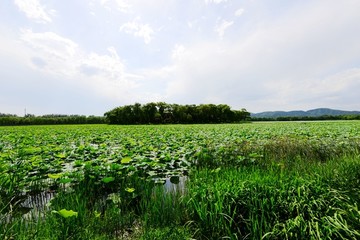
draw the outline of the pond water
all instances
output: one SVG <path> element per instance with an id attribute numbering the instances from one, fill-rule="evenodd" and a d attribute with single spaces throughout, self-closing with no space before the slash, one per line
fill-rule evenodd
<path id="1" fill-rule="evenodd" d="M 166 178 L 166 181 L 164 185 L 165 193 L 179 193 L 184 194 L 185 192 L 185 184 L 187 180 L 188 177 L 186 176 L 183 176 L 179 177 L 179 182 L 177 183 L 172 183 L 170 179 L 171 178 Z"/>
<path id="2" fill-rule="evenodd" d="M 16 206 L 16 211 L 11 212 L 11 211 L 7 214 L 0 215 L 0 221 L 10 222 L 13 215 L 21 214 L 23 219 L 30 220 L 35 220 L 44 216 L 43 212 L 48 210 L 50 201 L 56 196 L 56 191 L 44 191 L 36 194 L 31 194 L 20 196 L 23 200 L 18 203 L 13 204 L 18 206 Z M 173 179 L 167 178 L 165 179 L 165 183 L 162 185 L 164 189 L 164 194 L 184 194 L 186 189 L 185 185 L 188 178 L 187 176 L 180 176 L 182 177 L 177 177 L 175 183 Z M 108 194 L 103 198 L 106 200 Z"/>

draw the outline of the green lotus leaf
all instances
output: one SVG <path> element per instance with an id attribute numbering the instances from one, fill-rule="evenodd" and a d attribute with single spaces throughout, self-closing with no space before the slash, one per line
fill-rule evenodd
<path id="1" fill-rule="evenodd" d="M 101 180 L 105 183 L 108 183 L 113 181 L 116 179 L 113 177 L 106 177 Z"/>
<path id="2" fill-rule="evenodd" d="M 64 184 L 72 182 L 72 179 L 68 178 L 63 178 L 59 180 L 59 182 Z"/>
<path id="3" fill-rule="evenodd" d="M 126 191 L 130 193 L 134 192 L 135 190 L 135 188 L 125 188 L 125 192 Z"/>
<path id="4" fill-rule="evenodd" d="M 162 178 L 158 179 L 157 179 L 154 181 L 156 185 L 157 184 L 162 185 L 166 183 L 166 179 Z"/>
<path id="5" fill-rule="evenodd" d="M 55 211 L 52 211 L 52 213 L 56 213 L 65 218 L 74 217 L 74 216 L 76 217 L 78 216 L 78 212 L 76 212 L 72 210 L 60 209 L 62 210 L 57 211 L 53 210 Z"/>
<path id="6" fill-rule="evenodd" d="M 60 173 L 58 174 L 48 174 L 48 177 L 52 179 L 57 179 L 61 177 L 63 175 Z"/>
<path id="7" fill-rule="evenodd" d="M 133 166 L 129 166 L 128 169 L 130 171 L 135 171 L 137 169 Z"/>
<path id="8" fill-rule="evenodd" d="M 131 160 L 131 158 L 130 157 L 126 157 L 122 159 L 121 162 L 123 164 L 128 164 Z"/>
<path id="9" fill-rule="evenodd" d="M 66 157 L 67 156 L 63 153 L 58 153 L 60 154 L 56 154 L 55 156 L 61 159 L 65 159 Z"/>
<path id="10" fill-rule="evenodd" d="M 180 176 L 174 176 L 170 177 L 170 182 L 174 184 L 178 184 L 180 182 L 179 177 Z"/>
<path id="11" fill-rule="evenodd" d="M 149 176 L 155 176 L 158 174 L 154 171 L 149 171 L 147 172 Z"/>

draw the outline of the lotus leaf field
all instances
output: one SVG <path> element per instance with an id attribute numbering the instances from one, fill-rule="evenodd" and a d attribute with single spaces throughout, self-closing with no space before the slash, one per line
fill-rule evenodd
<path id="1" fill-rule="evenodd" d="M 0 127 L 0 239 L 252 239 L 360 239 L 360 121 L 325 121 L 321 122 L 281 122 L 199 125 L 69 125 Z"/>

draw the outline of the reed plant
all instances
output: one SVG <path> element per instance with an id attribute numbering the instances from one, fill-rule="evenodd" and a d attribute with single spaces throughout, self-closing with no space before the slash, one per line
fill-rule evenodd
<path id="1" fill-rule="evenodd" d="M 360 202 L 359 189 L 359 182 L 360 166 L 359 157 L 345 158 L 324 162 L 304 162 L 296 167 L 286 168 L 282 165 L 270 165 L 266 168 L 250 167 L 224 168 L 213 170 L 205 168 L 199 171 L 194 171 L 187 186 L 188 190 L 188 209 L 192 209 L 191 216 L 197 239 L 218 239 L 222 238 L 237 239 L 334 239 L 342 237 L 346 239 L 357 239 L 359 235 L 359 215 L 358 206 Z"/>

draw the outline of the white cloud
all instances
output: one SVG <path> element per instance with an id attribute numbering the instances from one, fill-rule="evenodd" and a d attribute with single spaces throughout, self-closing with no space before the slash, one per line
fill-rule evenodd
<path id="1" fill-rule="evenodd" d="M 265 86 L 274 94 L 264 101 L 264 105 L 267 100 L 268 104 L 276 106 L 287 105 L 291 105 L 293 110 L 295 108 L 304 110 L 313 108 L 328 107 L 343 109 L 345 105 L 348 110 L 358 109 L 360 98 L 356 90 L 360 88 L 360 68 L 353 68 L 342 71 L 320 78 L 314 78 L 310 77 L 303 79 L 294 79 L 291 81 L 286 81 L 286 79 L 274 82 Z"/>
<path id="2" fill-rule="evenodd" d="M 50 18 L 51 13 L 54 13 L 54 10 L 47 11 L 45 7 L 38 1 L 40 0 L 14 0 L 15 5 L 16 4 L 20 11 L 24 12 L 28 18 L 32 19 L 39 22 L 44 23 L 52 22 L 51 16 Z"/>
<path id="3" fill-rule="evenodd" d="M 360 85 L 360 68 L 351 68 L 353 69 L 348 69 L 320 79 L 308 79 L 302 83 L 298 82 L 298 83 L 293 89 L 297 88 L 302 90 L 303 94 L 310 93 L 314 96 L 324 97 L 328 96 L 337 97 L 339 96 L 341 92 L 351 90 L 352 88 L 359 89 Z M 358 98 L 360 101 L 360 96 Z"/>
<path id="4" fill-rule="evenodd" d="M 71 79 L 75 84 L 79 84 L 89 88 L 93 91 L 110 98 L 117 99 L 123 99 L 130 95 L 126 92 L 137 87 L 135 80 L 136 76 L 126 73 L 124 64 L 118 55 L 114 46 L 107 49 L 109 54 L 102 55 L 92 52 L 88 53 L 83 51 L 76 43 L 71 40 L 58 35 L 52 32 L 39 33 L 35 33 L 30 30 L 22 30 L 21 39 L 29 45 L 33 51 L 30 57 L 31 67 L 37 70 L 66 79 Z M 42 62 L 42 64 L 34 64 L 34 59 Z"/>
<path id="5" fill-rule="evenodd" d="M 172 59 L 176 61 L 177 60 L 181 60 L 185 58 L 187 54 L 189 54 L 184 46 L 180 44 L 176 44 L 173 50 L 172 51 Z"/>
<path id="6" fill-rule="evenodd" d="M 149 44 L 153 38 L 154 33 L 155 33 L 153 29 L 151 28 L 149 24 L 144 24 L 140 22 L 140 18 L 136 18 L 134 21 L 125 23 L 120 27 L 120 31 L 122 31 L 128 34 L 131 34 L 135 36 L 135 37 L 139 37 L 143 38 L 145 44 Z"/>
<path id="7" fill-rule="evenodd" d="M 103 6 L 111 10 L 112 4 L 115 4 L 116 7 L 120 12 L 127 13 L 131 10 L 131 5 L 127 2 L 129 1 L 123 0 L 101 0 L 100 2 L 102 6 Z"/>
<path id="8" fill-rule="evenodd" d="M 205 0 L 205 2 L 206 4 L 213 3 L 217 4 L 229 1 L 227 0 Z"/>
<path id="9" fill-rule="evenodd" d="M 244 9 L 243 8 L 239 8 L 241 9 L 236 10 L 234 14 L 234 15 L 238 17 L 242 15 L 244 13 Z"/>
<path id="10" fill-rule="evenodd" d="M 77 50 L 78 46 L 77 44 L 69 39 L 60 36 L 52 32 L 35 33 L 31 30 L 27 29 L 23 29 L 21 32 L 21 39 L 26 42 L 30 44 L 34 48 L 44 52 L 57 58 L 62 58 L 60 59 L 65 60 L 74 56 Z"/>
<path id="11" fill-rule="evenodd" d="M 94 53 L 90 53 L 81 59 L 79 63 L 79 67 L 85 68 L 94 70 L 90 76 L 94 75 L 97 76 L 102 76 L 107 78 L 110 80 L 120 80 L 125 81 L 125 67 L 118 55 L 114 47 L 110 47 L 107 49 L 110 55 L 101 55 Z M 86 72 L 82 72 L 88 75 Z"/>
<path id="12" fill-rule="evenodd" d="M 218 21 L 214 29 L 215 31 L 221 39 L 222 39 L 224 35 L 226 30 L 232 25 L 235 23 L 232 21 L 220 20 L 222 21 Z"/>
<path id="13" fill-rule="evenodd" d="M 20 38 L 30 46 L 35 52 L 35 57 L 39 57 L 46 61 L 46 68 L 42 69 L 54 74 L 59 74 L 67 76 L 73 76 L 76 71 L 75 66 L 77 61 L 75 61 L 80 54 L 78 44 L 77 44 L 69 39 L 60 36 L 52 32 L 36 33 L 31 30 L 27 29 L 28 30 L 22 30 Z"/>

